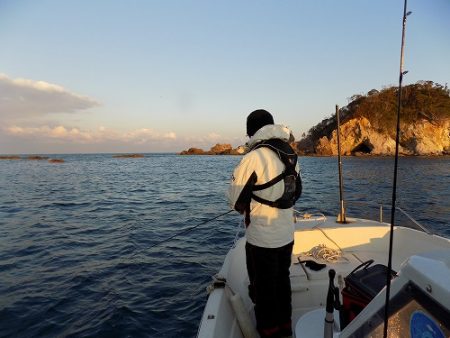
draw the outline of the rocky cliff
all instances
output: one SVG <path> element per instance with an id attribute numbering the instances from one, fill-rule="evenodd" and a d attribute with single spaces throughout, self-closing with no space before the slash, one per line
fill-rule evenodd
<path id="1" fill-rule="evenodd" d="M 399 152 L 403 155 L 445 155 L 450 154 L 450 90 L 447 86 L 443 86 L 429 81 L 420 81 L 415 84 L 409 85 L 403 88 L 400 132 L 400 143 Z M 398 90 L 395 86 L 379 90 L 373 89 L 365 95 L 356 95 L 352 96 L 348 105 L 340 109 L 341 123 L 341 152 L 345 155 L 393 155 L 395 151 L 395 136 L 397 109 L 397 96 Z M 335 113 L 310 129 L 303 139 L 296 143 L 296 149 L 300 154 L 323 155 L 337 155 L 337 125 Z"/>
<path id="2" fill-rule="evenodd" d="M 395 152 L 395 139 L 389 133 L 383 132 L 373 127 L 370 121 L 364 117 L 360 117 L 351 119 L 341 125 L 341 153 L 344 155 L 393 155 Z M 403 125 L 400 140 L 399 152 L 403 155 L 437 155 L 450 154 L 450 119 L 437 123 L 433 123 L 424 119 L 407 125 Z M 297 143 L 296 147 L 299 153 L 304 154 L 329 155 L 337 155 L 337 130 L 333 130 L 330 137 L 324 136 L 320 138 L 316 144 L 309 140 L 303 140 Z"/>

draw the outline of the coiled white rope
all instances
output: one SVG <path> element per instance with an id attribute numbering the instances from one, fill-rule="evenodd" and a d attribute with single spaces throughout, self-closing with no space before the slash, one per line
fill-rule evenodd
<path id="1" fill-rule="evenodd" d="M 323 213 L 319 212 L 315 212 L 311 213 L 298 211 L 299 210 L 294 209 L 294 217 L 295 221 L 308 220 L 315 220 L 323 222 L 325 222 L 327 218 L 326 217 Z"/>
<path id="2" fill-rule="evenodd" d="M 341 258 L 342 257 L 342 253 L 341 251 L 326 247 L 326 245 L 324 244 L 320 244 L 312 248 L 307 252 L 303 253 L 303 255 L 311 257 L 315 259 L 322 260 L 329 262 L 335 262 Z"/>

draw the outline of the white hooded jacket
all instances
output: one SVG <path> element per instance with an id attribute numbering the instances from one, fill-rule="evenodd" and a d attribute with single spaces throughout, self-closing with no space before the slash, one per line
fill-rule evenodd
<path id="1" fill-rule="evenodd" d="M 292 208 L 286 209 L 278 209 L 258 202 L 252 199 L 250 205 L 250 224 L 246 230 L 246 238 L 249 243 L 259 247 L 276 248 L 286 245 L 293 241 L 294 225 L 294 217 Z M 267 147 L 260 147 L 251 151 L 244 156 L 234 171 L 229 189 L 229 200 L 230 206 L 234 209 L 237 202 L 242 191 L 248 182 L 256 177 L 256 185 L 264 184 L 280 174 L 284 171 L 285 167 L 275 152 Z M 287 141 L 291 140 L 292 136 L 291 132 L 288 128 L 281 125 L 274 125 L 270 124 L 260 128 L 250 139 L 247 144 L 250 147 L 261 141 L 275 138 Z M 254 194 L 264 199 L 274 201 L 281 197 L 284 192 L 284 183 L 282 179 L 281 181 L 266 189 L 254 192 Z M 299 172 L 298 163 L 295 171 Z"/>

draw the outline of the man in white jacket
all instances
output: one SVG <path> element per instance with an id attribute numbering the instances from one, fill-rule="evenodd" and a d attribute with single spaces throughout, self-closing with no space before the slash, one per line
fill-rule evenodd
<path id="1" fill-rule="evenodd" d="M 247 133 L 250 138 L 247 144 L 250 150 L 234 170 L 229 190 L 229 200 L 232 208 L 245 215 L 246 231 L 246 260 L 250 283 L 249 288 L 250 297 L 255 304 L 255 312 L 258 331 L 262 337 L 292 337 L 291 311 L 291 290 L 289 272 L 293 243 L 294 224 L 293 205 L 301 193 L 301 181 L 297 160 L 297 156 L 289 144 L 293 139 L 291 131 L 286 127 L 274 124 L 273 116 L 265 110 L 260 109 L 253 112 L 247 117 Z"/>

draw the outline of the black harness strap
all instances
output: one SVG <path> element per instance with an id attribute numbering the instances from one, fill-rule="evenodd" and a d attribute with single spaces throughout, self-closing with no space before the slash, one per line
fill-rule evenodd
<path id="1" fill-rule="evenodd" d="M 262 204 L 268 205 L 275 208 L 282 209 L 287 209 L 291 208 L 293 204 L 292 203 L 291 201 L 270 201 L 257 196 L 253 194 L 252 197 L 254 200 Z"/>
<path id="2" fill-rule="evenodd" d="M 253 191 L 257 191 L 266 189 L 284 179 L 285 175 L 285 172 L 282 173 L 269 181 L 265 183 L 260 185 L 256 185 L 253 187 Z"/>
<path id="3" fill-rule="evenodd" d="M 295 170 L 295 167 L 297 163 L 297 156 L 296 154 L 288 143 L 280 139 L 270 139 L 257 144 L 251 149 L 253 150 L 262 147 L 266 147 L 274 151 L 285 166 L 285 170 L 280 174 L 266 183 L 259 185 L 253 185 L 251 198 L 258 202 L 275 208 L 286 209 L 291 208 L 301 193 L 301 183 L 299 175 Z M 283 180 L 289 176 L 293 176 L 297 181 L 296 196 L 292 198 L 286 199 L 284 195 L 275 201 L 270 201 L 255 195 L 253 192 L 263 190 L 268 188 Z"/>

